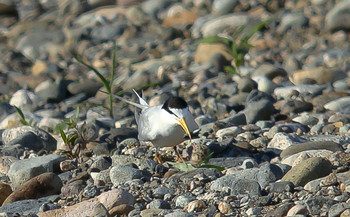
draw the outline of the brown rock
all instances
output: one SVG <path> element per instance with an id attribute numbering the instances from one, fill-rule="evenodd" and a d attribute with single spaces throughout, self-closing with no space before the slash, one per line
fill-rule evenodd
<path id="1" fill-rule="evenodd" d="M 18 188 L 10 195 L 7 198 L 4 202 L 3 205 L 5 205 L 16 201 L 28 199 L 36 199 L 38 198 L 60 193 L 62 185 L 61 179 L 55 174 L 51 172 L 47 172 L 33 178 L 29 180 L 22 185 Z"/>
<path id="2" fill-rule="evenodd" d="M 4 174 L 8 174 L 7 173 L 12 163 L 18 160 L 16 157 L 10 156 L 2 156 L 4 157 L 0 157 L 0 172 Z"/>
<path id="3" fill-rule="evenodd" d="M 288 181 L 292 182 L 295 186 L 303 186 L 310 181 L 329 175 L 332 171 L 332 167 L 331 163 L 327 160 L 319 157 L 313 157 L 301 162 L 295 166 L 290 169 L 282 178 L 281 180 L 284 181 Z"/>
<path id="4" fill-rule="evenodd" d="M 110 217 L 110 216 L 107 209 L 106 208 L 102 203 L 98 203 L 94 205 L 94 209 L 92 213 L 91 212 L 91 216 L 97 216 Z"/>
<path id="5" fill-rule="evenodd" d="M 198 47 L 195 54 L 195 62 L 198 63 L 204 63 L 210 60 L 215 54 L 219 53 L 223 55 L 229 61 L 233 59 L 232 55 L 229 52 L 229 50 L 226 45 L 218 43 L 215 44 L 201 43 Z"/>
<path id="6" fill-rule="evenodd" d="M 40 217 L 44 217 L 61 216 L 68 217 L 85 216 L 89 216 L 93 213 L 95 208 L 98 204 L 99 203 L 96 197 L 91 199 L 87 200 L 74 205 L 58 209 L 51 210 L 36 214 Z"/>
<path id="7" fill-rule="evenodd" d="M 196 14 L 193 12 L 185 10 L 186 11 L 179 12 L 181 13 L 176 13 L 174 16 L 168 17 L 165 19 L 162 25 L 165 26 L 173 26 L 180 25 L 193 24 L 196 19 L 197 19 L 197 14 Z"/>
<path id="8" fill-rule="evenodd" d="M 232 212 L 232 208 L 231 205 L 225 202 L 220 202 L 218 205 L 218 211 L 219 209 L 220 213 L 227 214 L 231 212 Z"/>
<path id="9" fill-rule="evenodd" d="M 340 215 L 340 217 L 349 217 L 350 215 L 350 209 L 347 209 L 343 211 Z"/>
<path id="10" fill-rule="evenodd" d="M 201 200 L 193 200 L 195 201 L 191 201 L 184 209 L 189 212 L 200 211 L 201 211 L 207 207 L 203 201 Z"/>
<path id="11" fill-rule="evenodd" d="M 294 74 L 290 77 L 290 81 L 297 85 L 302 84 L 308 83 L 310 80 L 314 81 L 318 84 L 324 84 L 329 82 L 333 82 L 337 80 L 345 78 L 346 76 L 344 73 L 339 70 L 326 69 L 321 67 L 316 67 L 318 68 L 313 68 L 305 70 L 301 70 L 293 73 Z"/>
<path id="12" fill-rule="evenodd" d="M 164 178 L 168 178 L 177 173 L 177 171 L 168 171 L 164 174 Z"/>
<path id="13" fill-rule="evenodd" d="M 100 202 L 109 210 L 114 207 L 123 204 L 134 205 L 135 201 L 135 199 L 132 194 L 124 190 L 118 189 L 113 189 L 113 190 L 106 192 L 102 194 L 97 197 L 99 201 Z"/>
<path id="14" fill-rule="evenodd" d="M 39 75 L 44 74 L 48 72 L 48 68 L 47 64 L 44 61 L 38 60 L 37 59 L 32 67 L 32 74 L 35 76 L 41 76 Z"/>
<path id="15" fill-rule="evenodd" d="M 114 207 L 110 210 L 109 209 L 109 213 L 111 216 L 115 216 L 128 215 L 130 211 L 131 211 L 135 208 L 133 206 L 126 204 L 121 204 L 123 205 L 119 205 Z"/>
<path id="16" fill-rule="evenodd" d="M 91 216 L 92 213 L 96 211 L 96 207 L 98 207 L 100 202 L 109 211 L 114 207 L 119 206 L 123 204 L 132 205 L 135 203 L 135 198 L 131 194 L 124 190 L 118 189 L 114 189 L 103 193 L 97 197 L 81 202 L 72 206 L 64 207 L 64 208 L 47 211 L 42 213 L 38 213 L 38 217 L 43 217 L 62 216 L 66 217 L 87 216 Z"/>
<path id="17" fill-rule="evenodd" d="M 85 186 L 86 186 L 85 181 L 81 180 L 77 180 L 73 182 L 70 182 L 64 185 L 61 189 L 61 193 L 64 197 L 68 197 L 72 196 L 77 195 L 79 194 L 81 190 L 83 190 Z"/>
<path id="18" fill-rule="evenodd" d="M 1 206 L 8 196 L 12 193 L 12 189 L 11 189 L 10 185 L 4 184 L 5 183 L 0 183 L 0 206 Z"/>

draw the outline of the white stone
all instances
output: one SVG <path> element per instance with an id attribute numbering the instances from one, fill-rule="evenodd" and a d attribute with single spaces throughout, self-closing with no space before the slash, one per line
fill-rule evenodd
<path id="1" fill-rule="evenodd" d="M 19 89 L 21 90 L 16 91 L 11 98 L 9 104 L 13 106 L 15 106 L 21 109 L 22 110 L 27 110 L 32 111 L 36 108 L 41 104 L 43 103 L 42 99 L 36 94 L 30 91 L 23 89 Z"/>

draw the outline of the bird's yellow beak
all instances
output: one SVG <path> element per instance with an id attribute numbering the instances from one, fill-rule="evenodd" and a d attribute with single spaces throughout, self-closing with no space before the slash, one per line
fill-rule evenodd
<path id="1" fill-rule="evenodd" d="M 191 141 L 191 135 L 187 126 L 186 120 L 183 118 L 181 119 L 176 120 L 178 121 L 178 122 L 181 126 L 185 132 L 189 137 Z"/>

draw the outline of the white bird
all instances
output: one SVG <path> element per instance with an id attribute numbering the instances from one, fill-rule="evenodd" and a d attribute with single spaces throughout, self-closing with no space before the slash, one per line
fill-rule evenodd
<path id="1" fill-rule="evenodd" d="M 157 152 L 157 148 L 168 147 L 173 147 L 178 157 L 183 160 L 177 151 L 176 146 L 185 140 L 185 135 L 187 134 L 191 140 L 191 133 L 199 128 L 192 115 L 185 100 L 179 97 L 169 97 L 164 104 L 150 107 L 143 97 L 140 97 L 135 90 L 133 90 L 137 97 L 140 103 L 136 103 L 115 95 L 112 96 L 129 104 L 135 106 L 135 117 L 138 128 L 138 140 L 145 142 L 151 142 L 156 149 L 156 158 L 158 162 L 162 162 Z M 107 92 L 101 91 L 107 94 Z"/>

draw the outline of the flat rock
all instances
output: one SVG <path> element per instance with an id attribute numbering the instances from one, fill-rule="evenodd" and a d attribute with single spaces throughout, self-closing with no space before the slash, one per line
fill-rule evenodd
<path id="1" fill-rule="evenodd" d="M 252 188 L 250 193 L 249 189 L 244 185 L 240 182 L 253 181 L 248 183 L 250 183 L 251 187 L 255 186 L 254 182 L 259 183 L 262 189 L 269 183 L 274 181 L 282 177 L 282 173 L 276 169 L 274 165 L 268 164 L 261 168 L 252 168 L 243 170 L 239 170 L 232 173 L 219 178 L 213 181 L 211 185 L 211 190 L 222 191 L 223 188 L 229 188 L 235 192 L 243 192 L 255 194 L 260 194 L 260 190 L 256 187 Z"/>
<path id="2" fill-rule="evenodd" d="M 145 209 L 141 211 L 140 216 L 143 217 L 150 217 L 157 216 L 164 210 L 162 209 Z"/>
<path id="3" fill-rule="evenodd" d="M 297 144 L 306 140 L 294 134 L 289 134 L 282 132 L 280 132 L 275 134 L 270 142 L 268 143 L 267 148 L 270 149 L 274 150 L 275 149 L 279 150 L 279 152 L 289 148 L 290 147 L 292 147 Z"/>
<path id="4" fill-rule="evenodd" d="M 294 206 L 288 211 L 287 216 L 303 215 L 305 215 L 305 217 L 308 213 L 307 207 L 304 205 L 298 204 Z"/>
<path id="5" fill-rule="evenodd" d="M 13 189 L 16 189 L 22 185 L 23 183 L 36 176 L 46 172 L 54 172 L 59 170 L 59 163 L 63 160 L 61 156 L 57 155 L 49 155 L 45 156 L 40 157 L 21 160 L 15 162 L 11 165 L 7 175 L 8 175 L 11 181 L 11 185 Z"/>
<path id="6" fill-rule="evenodd" d="M 252 25 L 256 22 L 253 18 L 248 15 L 244 13 L 232 13 L 234 14 L 229 14 L 215 18 L 212 19 L 208 21 L 202 26 L 201 31 L 202 35 L 205 37 L 211 36 L 215 36 L 225 30 L 230 29 L 237 29 L 244 25 L 248 25 L 246 24 Z"/>
<path id="7" fill-rule="evenodd" d="M 5 212 L 8 214 L 13 214 L 17 213 L 21 215 L 22 216 L 26 216 L 34 214 L 38 214 L 39 212 L 40 207 L 45 203 L 51 202 L 50 201 L 50 196 L 46 197 L 37 199 L 32 199 L 17 201 L 0 207 L 0 214 L 1 212 Z"/>
<path id="8" fill-rule="evenodd" d="M 285 98 L 289 98 L 294 91 L 298 91 L 300 94 L 305 95 L 310 95 L 315 96 L 321 94 L 323 89 L 327 88 L 326 87 L 321 85 L 308 85 L 304 84 L 306 85 L 289 86 L 279 87 L 274 90 L 274 94 L 278 97 Z"/>
<path id="9" fill-rule="evenodd" d="M 47 150 L 52 151 L 56 150 L 56 146 L 57 142 L 50 134 L 43 130 L 39 128 L 30 126 L 20 126 L 13 128 L 7 129 L 2 132 L 2 140 L 5 145 L 9 143 L 13 140 L 28 132 L 31 132 L 37 136 L 41 138 L 43 147 Z"/>
<path id="10" fill-rule="evenodd" d="M 319 67 L 315 68 L 309 68 L 311 69 L 297 71 L 293 73 L 290 79 L 292 80 L 295 85 L 298 85 L 307 84 L 307 81 L 311 80 L 316 81 L 317 84 L 325 84 L 329 82 L 332 82 L 343 79 L 346 77 L 345 73 L 339 70 L 334 70 L 326 69 L 322 67 Z"/>
<path id="11" fill-rule="evenodd" d="M 301 115 L 296 117 L 292 119 L 294 121 L 304 125 L 312 126 L 317 124 L 319 120 L 319 119 L 309 114 L 303 114 Z"/>
<path id="12" fill-rule="evenodd" d="M 333 152 L 328 150 L 324 150 L 320 149 L 322 150 L 313 150 L 303 151 L 286 157 L 281 160 L 281 163 L 284 164 L 289 165 L 293 167 L 303 161 L 310 158 L 315 157 L 320 157 L 325 159 L 329 159 Z"/>
<path id="13" fill-rule="evenodd" d="M 47 196 L 51 195 L 58 194 L 61 192 L 62 182 L 60 178 L 55 174 L 51 172 L 47 172 L 37 176 L 31 179 L 24 183 L 19 187 L 10 195 L 6 199 L 3 204 L 4 205 L 15 202 L 16 201 L 28 199 L 36 199 Z"/>
<path id="14" fill-rule="evenodd" d="M 314 142 L 309 142 L 299 143 L 289 147 L 282 151 L 283 152 L 279 155 L 283 158 L 303 151 L 312 150 L 318 150 L 323 149 L 335 152 L 338 151 L 343 151 L 343 150 L 342 146 L 337 143 L 330 141 L 316 141 Z"/>
<path id="15" fill-rule="evenodd" d="M 37 152 L 44 148 L 44 143 L 41 138 L 32 132 L 31 131 L 27 131 L 18 137 L 12 140 L 8 143 L 5 146 L 3 151 L 2 151 L 5 155 L 6 151 L 4 151 L 4 150 L 8 150 L 12 148 L 13 146 L 18 145 L 19 145 L 24 148 Z M 22 153 L 18 152 L 15 152 L 11 153 L 11 156 L 20 157 Z"/>
<path id="16" fill-rule="evenodd" d="M 69 206 L 62 208 L 39 213 L 38 212 L 38 217 L 64 216 L 68 217 L 83 216 L 89 216 L 94 211 L 96 204 L 101 203 L 108 210 L 112 209 L 112 208 L 123 204 L 134 205 L 135 199 L 131 194 L 124 190 L 120 189 L 112 189 L 112 190 L 105 192 L 100 195 L 96 197 L 79 203 L 72 206 Z"/>
<path id="17" fill-rule="evenodd" d="M 127 182 L 125 181 L 130 181 L 134 179 L 139 179 L 145 177 L 150 177 L 150 174 L 148 174 L 145 172 L 138 169 L 134 168 L 130 166 L 120 165 L 116 165 L 111 168 L 110 173 L 111 182 L 115 185 L 117 185 Z"/>
<path id="18" fill-rule="evenodd" d="M 332 171 L 331 164 L 329 161 L 319 157 L 313 157 L 315 158 L 310 158 L 300 163 L 293 167 L 282 177 L 282 181 L 288 181 L 292 182 L 295 186 L 303 186 L 308 182 L 317 178 L 326 176 Z"/>
<path id="19" fill-rule="evenodd" d="M 338 144 L 343 146 L 343 145 L 348 143 L 350 142 L 350 138 L 348 136 L 344 135 L 337 135 L 331 134 L 325 135 L 327 134 L 323 134 L 319 135 L 312 135 L 305 137 L 308 140 L 314 142 L 322 142 L 327 141 L 334 142 Z"/>
<path id="20" fill-rule="evenodd" d="M 339 112 L 343 111 L 347 111 L 349 109 L 350 103 L 350 97 L 348 96 L 344 97 L 342 97 L 335 100 L 329 102 L 324 105 L 324 108 L 329 110 Z"/>

